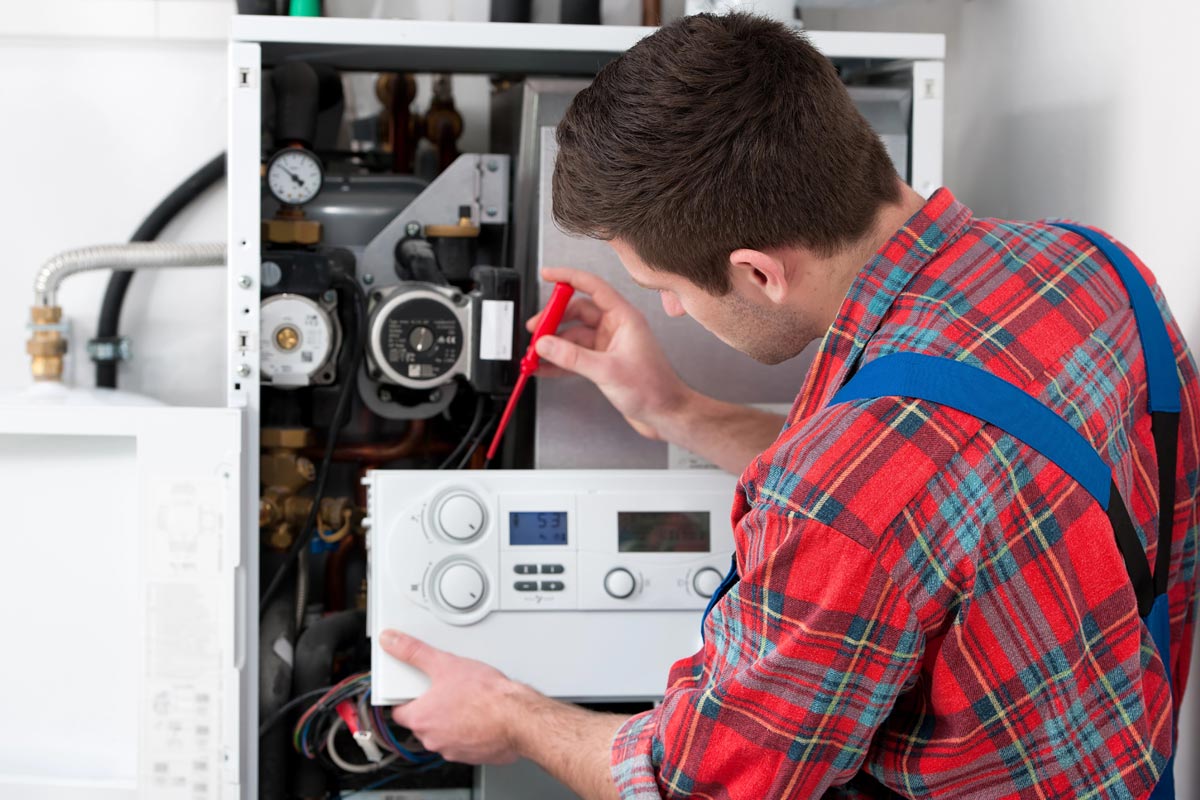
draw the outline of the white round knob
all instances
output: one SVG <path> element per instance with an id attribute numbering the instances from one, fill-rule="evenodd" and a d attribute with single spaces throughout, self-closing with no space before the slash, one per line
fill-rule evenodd
<path id="1" fill-rule="evenodd" d="M 706 598 L 710 598 L 719 587 L 723 581 L 723 577 L 719 571 L 710 567 L 706 567 L 699 570 L 693 578 L 693 587 L 697 594 Z"/>
<path id="2" fill-rule="evenodd" d="M 617 599 L 625 599 L 632 595 L 636 587 L 636 581 L 634 577 L 626 568 L 616 568 L 609 571 L 604 579 L 604 588 L 609 595 Z"/>
<path id="3" fill-rule="evenodd" d="M 442 601 L 449 607 L 458 611 L 467 611 L 475 607 L 482 601 L 485 590 L 485 583 L 483 575 L 475 566 L 460 562 L 452 565 L 443 571 L 438 579 L 437 591 Z"/>
<path id="4" fill-rule="evenodd" d="M 443 534 L 454 540 L 465 542 L 477 537 L 483 530 L 485 518 L 484 508 L 476 498 L 468 494 L 456 493 L 442 500 L 435 514 L 437 524 Z"/>

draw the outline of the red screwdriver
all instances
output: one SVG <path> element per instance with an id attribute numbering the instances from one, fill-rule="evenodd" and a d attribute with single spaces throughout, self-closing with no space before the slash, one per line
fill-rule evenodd
<path id="1" fill-rule="evenodd" d="M 564 314 L 568 303 L 574 292 L 574 287 L 568 284 L 559 282 L 555 286 L 542 317 L 534 331 L 528 349 L 520 362 L 518 378 L 503 413 L 486 456 L 489 463 L 495 455 L 504 432 L 525 385 L 531 375 L 535 373 L 540 364 L 540 359 L 536 351 L 536 343 L 542 337 L 556 332 Z"/>

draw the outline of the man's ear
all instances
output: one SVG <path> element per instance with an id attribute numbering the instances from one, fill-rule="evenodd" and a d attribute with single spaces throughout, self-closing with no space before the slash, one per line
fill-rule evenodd
<path id="1" fill-rule="evenodd" d="M 762 251 L 745 248 L 732 251 L 729 258 L 732 279 L 735 285 L 750 293 L 758 292 L 770 302 L 778 304 L 785 302 L 789 291 L 788 272 L 787 267 L 779 257 Z"/>

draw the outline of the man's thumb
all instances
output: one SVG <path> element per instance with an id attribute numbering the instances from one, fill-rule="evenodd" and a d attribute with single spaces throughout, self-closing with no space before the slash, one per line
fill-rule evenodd
<path id="1" fill-rule="evenodd" d="M 394 658 L 417 668 L 428 674 L 433 672 L 437 662 L 442 655 L 442 652 L 413 637 L 394 630 L 384 630 L 378 639 L 382 649 Z"/>
<path id="2" fill-rule="evenodd" d="M 600 365 L 596 353 L 558 336 L 545 335 L 536 342 L 536 350 L 540 358 L 564 370 L 578 374 L 593 381 L 597 381 Z"/>

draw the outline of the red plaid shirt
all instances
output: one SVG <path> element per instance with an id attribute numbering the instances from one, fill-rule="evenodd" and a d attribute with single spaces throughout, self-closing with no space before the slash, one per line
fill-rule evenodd
<path id="1" fill-rule="evenodd" d="M 1112 267 L 1081 237 L 1045 224 L 976 219 L 944 189 L 901 229 L 859 274 L 813 365 L 782 434 L 745 472 L 732 514 L 741 580 L 707 618 L 702 651 L 673 665 L 662 705 L 625 723 L 613 742 L 613 772 L 624 797 L 781 798 L 836 796 L 1094 798 L 1147 796 L 1171 751 L 1173 706 L 1160 659 L 1144 626 L 1106 514 L 1084 489 L 1044 457 L 998 429 L 963 413 L 924 401 L 892 397 L 827 406 L 851 366 L 902 350 L 966 360 L 1026 390 L 1077 428 L 1109 464 L 1144 543 L 1157 530 L 1157 479 L 1140 344 L 1128 296 Z M 1193 362 L 1156 286 L 1175 349 L 1183 390 L 1170 590 L 1172 673 L 1178 698 L 1186 683 L 1194 624 L 1200 458 L 1200 394 Z"/>

